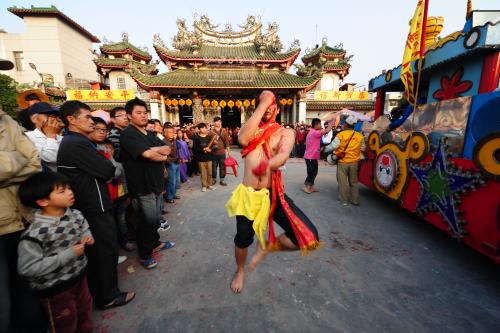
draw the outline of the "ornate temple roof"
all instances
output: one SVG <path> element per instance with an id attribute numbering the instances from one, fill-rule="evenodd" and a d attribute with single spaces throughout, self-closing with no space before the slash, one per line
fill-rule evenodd
<path id="1" fill-rule="evenodd" d="M 201 69 L 197 70 L 193 69 L 179 69 L 155 76 L 142 74 L 136 68 L 129 71 L 133 79 L 141 86 L 146 89 L 167 88 L 180 88 L 213 89 L 223 88 L 224 89 L 263 89 L 267 88 L 272 89 L 280 88 L 285 89 L 303 89 L 308 90 L 315 86 L 320 79 L 320 75 L 305 77 L 300 77 L 278 70 L 265 69 L 261 70 L 257 69 L 253 70 Z"/>
<path id="2" fill-rule="evenodd" d="M 304 63 L 313 62 L 317 60 L 317 58 L 322 57 L 327 59 L 331 59 L 338 58 L 342 59 L 346 56 L 346 52 L 343 48 L 342 44 L 337 45 L 333 47 L 328 46 L 326 37 L 324 37 L 322 41 L 322 45 L 318 45 L 311 51 L 310 51 L 301 58 Z"/>
<path id="3" fill-rule="evenodd" d="M 303 64 L 295 65 L 297 68 L 297 74 L 301 76 L 306 76 L 317 72 L 326 73 L 336 73 L 343 77 L 347 75 L 351 66 L 350 63 L 352 56 L 346 57 L 346 52 L 343 48 L 342 44 L 332 47 L 328 46 L 326 37 L 324 37 L 321 46 L 317 45 L 312 51 L 307 52 L 307 54 L 302 57 Z"/>
<path id="4" fill-rule="evenodd" d="M 170 68 L 175 67 L 181 62 L 188 63 L 192 62 L 238 64 L 249 63 L 254 64 L 258 63 L 281 64 L 285 71 L 296 59 L 300 52 L 300 44 L 295 40 L 287 51 L 282 52 L 283 46 L 277 34 L 279 26 L 275 23 L 269 23 L 264 34 L 263 25 L 256 20 L 254 16 L 249 16 L 244 24 L 239 26 L 240 30 L 235 31 L 229 23 L 221 30 L 217 30 L 218 25 L 212 24 L 209 18 L 205 15 L 193 22 L 193 31 L 188 30 L 184 20 L 177 20 L 178 34 L 173 38 L 172 49 L 167 48 L 157 33 L 154 37 L 153 45 L 159 56 Z"/>
<path id="5" fill-rule="evenodd" d="M 141 73 L 148 74 L 154 74 L 158 73 L 157 66 L 158 62 L 151 62 L 152 56 L 146 51 L 135 46 L 128 41 L 128 35 L 125 31 L 122 35 L 122 41 L 117 43 L 109 42 L 105 40 L 105 44 L 100 47 L 101 53 L 98 57 L 93 60 L 97 67 L 99 72 L 104 75 L 107 73 L 102 69 L 122 69 L 122 70 L 134 68 L 138 69 Z M 116 57 L 109 58 L 113 55 Z"/>
<path id="6" fill-rule="evenodd" d="M 283 53 L 275 53 L 268 49 L 262 50 L 260 53 L 255 46 L 218 46 L 204 45 L 200 47 L 199 51 L 195 53 L 191 50 L 186 49 L 182 50 L 171 50 L 161 46 L 155 45 L 158 54 L 162 60 L 168 61 L 191 60 L 202 60 L 206 62 L 211 61 L 231 61 L 251 63 L 262 62 L 292 62 L 296 59 L 300 52 L 300 50 L 293 50 Z"/>
<path id="7" fill-rule="evenodd" d="M 87 30 L 77 23 L 60 11 L 55 6 L 47 7 L 37 7 L 31 6 L 31 8 L 28 8 L 12 6 L 7 9 L 9 11 L 22 19 L 26 16 L 51 17 L 55 17 L 59 19 L 71 27 L 79 32 L 84 36 L 94 43 L 99 43 L 100 41 L 97 37 L 93 35 Z"/>
<path id="8" fill-rule="evenodd" d="M 101 53 L 106 54 L 128 54 L 146 61 L 150 61 L 153 57 L 147 51 L 135 46 L 128 41 L 128 35 L 125 31 L 122 35 L 122 41 L 115 43 L 104 41 L 104 44 L 100 46 Z"/>

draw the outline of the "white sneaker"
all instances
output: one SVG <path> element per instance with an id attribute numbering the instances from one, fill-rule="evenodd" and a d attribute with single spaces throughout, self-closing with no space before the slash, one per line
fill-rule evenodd
<path id="1" fill-rule="evenodd" d="M 204 192 L 206 192 L 207 188 L 206 187 L 202 187 L 201 191 Z"/>
<path id="2" fill-rule="evenodd" d="M 126 261 L 127 260 L 127 256 L 119 256 L 118 259 L 118 264 L 120 264 Z"/>
<path id="3" fill-rule="evenodd" d="M 167 220 L 160 222 L 160 227 L 156 230 L 160 233 L 161 232 L 165 232 L 169 230 L 170 229 L 170 225 L 169 225 Z"/>
<path id="4" fill-rule="evenodd" d="M 213 186 L 208 186 L 208 189 L 210 190 L 214 190 L 217 188 Z"/>

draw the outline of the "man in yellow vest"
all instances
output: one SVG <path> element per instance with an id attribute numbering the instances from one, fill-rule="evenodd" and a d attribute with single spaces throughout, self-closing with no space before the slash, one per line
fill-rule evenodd
<path id="1" fill-rule="evenodd" d="M 343 206 L 347 206 L 349 201 L 349 191 L 350 193 L 350 202 L 354 205 L 359 205 L 358 172 L 358 164 L 361 159 L 362 153 L 365 149 L 364 137 L 361 133 L 354 131 L 354 126 L 358 120 L 355 116 L 351 115 L 346 120 L 344 126 L 343 131 L 339 132 L 329 146 L 325 147 L 325 152 L 335 151 L 337 158 L 337 178 L 339 190 L 339 198 Z"/>

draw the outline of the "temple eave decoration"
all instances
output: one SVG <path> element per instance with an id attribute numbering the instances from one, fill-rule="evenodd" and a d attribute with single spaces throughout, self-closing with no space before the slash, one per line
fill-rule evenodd
<path id="1" fill-rule="evenodd" d="M 143 88 L 148 90 L 153 89 L 169 88 L 202 89 L 229 89 L 233 90 L 248 89 L 282 89 L 303 90 L 307 91 L 314 87 L 321 77 L 319 75 L 307 77 L 300 77 L 284 72 L 276 70 L 218 70 L 214 69 L 208 70 L 179 69 L 158 75 L 148 75 L 140 73 L 136 68 L 128 71 L 133 79 Z"/>
<path id="2" fill-rule="evenodd" d="M 191 63 L 207 64 L 214 63 L 230 65 L 239 64 L 267 64 L 278 65 L 287 70 L 300 54 L 300 45 L 298 41 L 294 41 L 287 51 L 282 52 L 283 46 L 277 34 L 279 26 L 274 22 L 268 24 L 267 31 L 263 33 L 263 25 L 253 16 L 249 16 L 243 25 L 239 25 L 240 31 L 235 31 L 230 24 L 226 24 L 223 30 L 215 30 L 219 26 L 212 24 L 207 16 L 203 15 L 193 23 L 193 31 L 188 30 L 185 21 L 181 19 L 177 20 L 178 34 L 173 38 L 172 49 L 167 48 L 157 33 L 154 37 L 153 44 L 160 59 L 166 63 L 168 67 L 174 69 L 182 64 L 189 67 Z"/>

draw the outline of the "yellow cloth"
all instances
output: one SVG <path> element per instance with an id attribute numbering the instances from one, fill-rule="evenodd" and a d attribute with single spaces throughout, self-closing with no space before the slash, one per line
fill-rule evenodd
<path id="1" fill-rule="evenodd" d="M 338 147 L 337 151 L 345 151 L 345 157 L 340 161 L 343 163 L 352 163 L 360 161 L 361 157 L 361 147 L 364 139 L 363 135 L 358 132 L 353 133 L 353 130 L 344 130 L 337 134 L 336 138 L 339 138 L 340 142 L 339 149 Z M 349 140 L 353 134 L 351 141 Z M 345 148 L 348 142 L 347 148 Z"/>
<path id="2" fill-rule="evenodd" d="M 253 222 L 252 226 L 256 234 L 263 249 L 266 249 L 265 234 L 267 229 L 269 218 L 271 202 L 270 201 L 270 193 L 268 189 L 264 189 L 256 190 L 241 184 L 233 191 L 232 195 L 226 204 L 226 208 L 229 218 L 238 215 L 244 216 Z"/>

